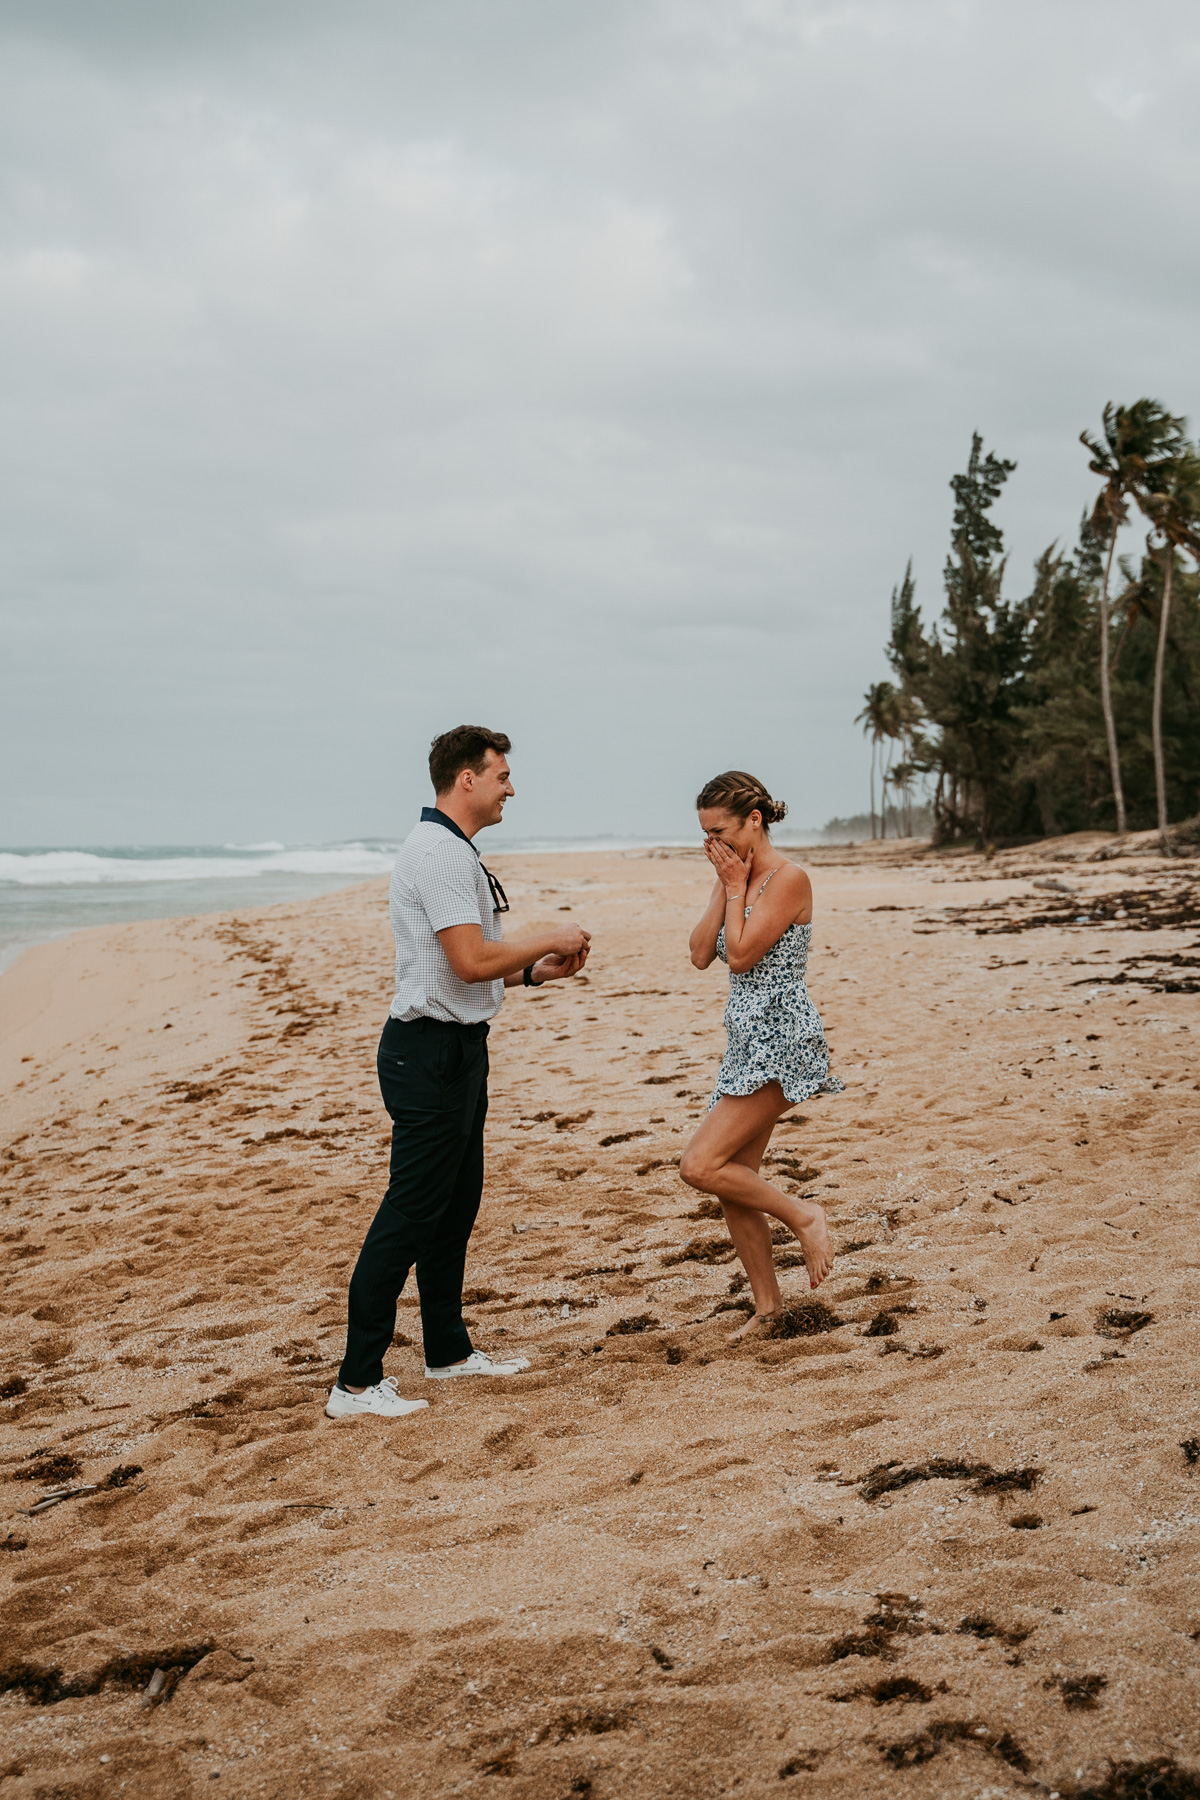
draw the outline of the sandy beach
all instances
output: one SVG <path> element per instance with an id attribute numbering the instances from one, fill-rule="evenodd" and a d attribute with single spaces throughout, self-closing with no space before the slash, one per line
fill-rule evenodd
<path id="1" fill-rule="evenodd" d="M 0 1800 L 182 1796 L 658 1800 L 658 1796 L 1125 1794 L 1110 1766 L 1162 1761 L 1165 1797 L 1200 1765 L 1200 1410 L 1195 1403 L 1200 1139 L 1200 893 L 1194 860 L 1094 859 L 1112 840 L 1079 837 L 985 858 L 891 845 L 800 853 L 817 893 L 810 982 L 847 1092 L 803 1105 L 776 1131 L 768 1174 L 828 1208 L 839 1260 L 815 1307 L 788 1314 L 797 1335 L 729 1346 L 742 1295 L 721 1222 L 677 1177 L 678 1154 L 707 1102 L 723 1043 L 724 970 L 694 971 L 685 944 L 710 882 L 698 851 L 497 858 L 517 931 L 569 914 L 596 934 L 586 979 L 509 999 L 493 1028 L 487 1193 L 467 1273 L 475 1342 L 528 1355 L 532 1369 L 506 1384 L 423 1382 L 414 1294 L 404 1295 L 389 1371 L 430 1409 L 403 1421 L 327 1421 L 321 1409 L 341 1352 L 346 1278 L 384 1186 L 388 1141 L 373 1055 L 391 993 L 392 948 L 382 880 L 293 906 L 95 930 L 30 951 L 0 979 L 3 1549 Z M 777 1251 L 789 1304 L 809 1291 L 796 1245 Z"/>

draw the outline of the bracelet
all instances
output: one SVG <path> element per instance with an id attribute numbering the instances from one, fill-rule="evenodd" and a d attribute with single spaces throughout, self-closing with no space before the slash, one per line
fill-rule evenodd
<path id="1" fill-rule="evenodd" d="M 529 964 L 523 970 L 523 985 L 526 987 L 532 987 L 541 984 L 535 984 L 532 978 L 534 964 Z"/>

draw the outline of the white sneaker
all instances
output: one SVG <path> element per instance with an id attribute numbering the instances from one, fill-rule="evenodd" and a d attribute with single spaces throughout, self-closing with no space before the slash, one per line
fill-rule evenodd
<path id="1" fill-rule="evenodd" d="M 471 1375 L 505 1376 L 515 1375 L 530 1366 L 529 1359 L 517 1357 L 497 1362 L 480 1350 L 474 1350 L 464 1362 L 444 1367 L 431 1367 L 426 1364 L 425 1377 L 431 1379 L 445 1379 Z"/>
<path id="2" fill-rule="evenodd" d="M 373 1414 L 390 1418 L 403 1416 L 429 1406 L 426 1400 L 407 1400 L 398 1395 L 396 1377 L 385 1377 L 379 1384 L 367 1387 L 362 1393 L 355 1394 L 335 1383 L 325 1407 L 326 1415 L 332 1418 L 343 1418 Z"/>

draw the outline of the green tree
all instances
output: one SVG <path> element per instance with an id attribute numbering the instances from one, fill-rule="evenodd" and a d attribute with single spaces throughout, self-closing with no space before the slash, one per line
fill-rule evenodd
<path id="1" fill-rule="evenodd" d="M 1103 442 L 1084 437 L 1104 489 L 1083 519 L 1073 552 L 1052 545 L 1037 559 L 1031 593 L 1015 604 L 1004 599 L 1005 545 L 992 513 L 1014 464 L 987 452 L 975 433 L 966 470 L 955 476 L 951 551 L 945 567 L 945 606 L 935 626 L 923 626 L 910 562 L 892 594 L 887 656 L 894 682 L 875 684 L 859 717 L 873 737 L 872 830 L 875 826 L 874 777 L 883 748 L 883 834 L 894 794 L 898 829 L 909 829 L 910 785 L 918 772 L 937 778 L 932 797 L 935 837 L 940 841 L 971 834 L 981 839 L 1074 831 L 1097 825 L 1145 828 L 1157 818 L 1164 845 L 1168 820 L 1195 810 L 1200 796 L 1200 450 L 1187 442 L 1185 423 L 1152 399 L 1105 409 Z M 1117 555 L 1116 538 L 1133 500 L 1152 527 L 1140 565 Z M 1113 598 L 1117 567 L 1125 585 Z"/>
<path id="2" fill-rule="evenodd" d="M 1190 446 L 1168 463 L 1148 469 L 1135 491 L 1138 503 L 1152 522 L 1150 545 L 1156 537 L 1160 544 L 1163 578 L 1156 643 L 1151 718 L 1157 818 L 1162 853 L 1169 856 L 1167 788 L 1162 728 L 1164 670 L 1177 557 L 1180 550 L 1189 551 L 1200 565 L 1200 455 Z"/>
<path id="3" fill-rule="evenodd" d="M 1083 432 L 1080 440 L 1091 455 L 1090 470 L 1105 479 L 1093 509 L 1092 524 L 1096 535 L 1108 541 L 1099 611 L 1100 687 L 1118 832 L 1124 834 L 1128 826 L 1111 686 L 1109 643 L 1109 594 L 1112 566 L 1118 531 L 1128 518 L 1128 497 L 1143 485 L 1150 470 L 1177 455 L 1182 447 L 1184 422 L 1168 413 L 1158 402 L 1144 397 L 1127 408 L 1107 403 L 1102 416 L 1102 442 Z"/>
<path id="4" fill-rule="evenodd" d="M 1120 558 L 1125 587 L 1114 599 L 1114 614 L 1122 621 L 1111 662 L 1131 827 L 1142 830 L 1156 825 L 1157 802 L 1152 725 L 1152 700 L 1166 566 L 1161 550 L 1146 549 L 1135 567 L 1130 558 Z M 1161 731 L 1168 817 L 1177 819 L 1195 812 L 1200 794 L 1200 574 L 1177 558 L 1172 569 L 1172 594 L 1167 623 L 1167 645 L 1162 676 Z"/>
<path id="5" fill-rule="evenodd" d="M 901 760 L 892 768 L 890 780 L 900 800 L 900 828 L 903 835 L 911 837 L 913 830 L 912 790 L 916 778 L 929 764 L 929 750 L 921 735 L 924 716 L 914 685 L 928 672 L 928 659 L 920 612 L 915 603 L 915 584 L 910 557 L 902 582 L 893 588 L 890 611 L 891 629 L 886 653 L 899 685 L 896 714 L 901 745 Z"/>
<path id="6" fill-rule="evenodd" d="M 875 784 L 879 748 L 884 739 L 894 735 L 896 689 L 891 682 L 881 681 L 870 686 L 864 696 L 864 705 L 854 722 L 863 724 L 864 734 L 871 737 L 870 795 L 872 840 L 877 837 L 876 826 Z M 881 835 L 886 835 L 886 822 Z"/>
<path id="7" fill-rule="evenodd" d="M 1037 559 L 1033 590 L 1023 606 L 1026 617 L 1026 656 L 1023 705 L 1017 710 L 1022 732 L 1016 767 L 1033 785 L 1043 832 L 1050 836 L 1095 825 L 1095 811 L 1105 789 L 1105 732 L 1093 646 L 1104 543 L 1086 513 L 1081 523 L 1079 545 L 1073 557 L 1050 547 Z"/>
<path id="8" fill-rule="evenodd" d="M 888 660 L 905 693 L 911 692 L 913 682 L 927 671 L 927 649 L 922 628 L 920 611 L 915 602 L 915 585 L 910 558 L 901 584 L 893 588 L 890 611 L 891 630 L 887 651 Z"/>
<path id="9" fill-rule="evenodd" d="M 972 832 L 981 840 L 1023 829 L 1027 784 L 1012 786 L 1019 727 L 1016 710 L 1022 700 L 1025 618 L 1002 598 L 1005 564 L 1002 533 L 989 514 L 1015 464 L 984 451 L 981 435 L 974 433 L 967 470 L 950 481 L 955 498 L 951 551 L 944 569 L 946 603 L 941 621 L 924 645 L 924 671 L 913 676 L 912 687 L 928 722 L 938 730 L 935 752 L 938 780 L 934 801 L 940 838 Z"/>

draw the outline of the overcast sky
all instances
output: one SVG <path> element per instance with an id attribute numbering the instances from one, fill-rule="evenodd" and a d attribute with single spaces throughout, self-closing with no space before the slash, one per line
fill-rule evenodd
<path id="1" fill-rule="evenodd" d="M 923 608 L 938 610 L 955 472 L 975 430 L 1020 465 L 1002 501 L 1013 593 L 1026 590 L 1033 553 L 1073 531 L 1093 483 L 1077 440 L 1108 400 L 1153 394 L 1200 425 L 1199 13 L 1191 0 L 991 0 L 318 0 L 1 0 L 0 12 L 0 353 L 4 361 L 0 544 L 3 615 L 1 841 L 11 844 L 304 840 L 402 832 L 425 797 L 424 758 L 433 732 L 466 719 L 508 730 L 515 741 L 513 833 L 687 830 L 696 787 L 721 767 L 750 767 L 809 825 L 866 805 L 868 754 L 854 716 L 883 663 L 889 592 L 913 554 Z"/>

